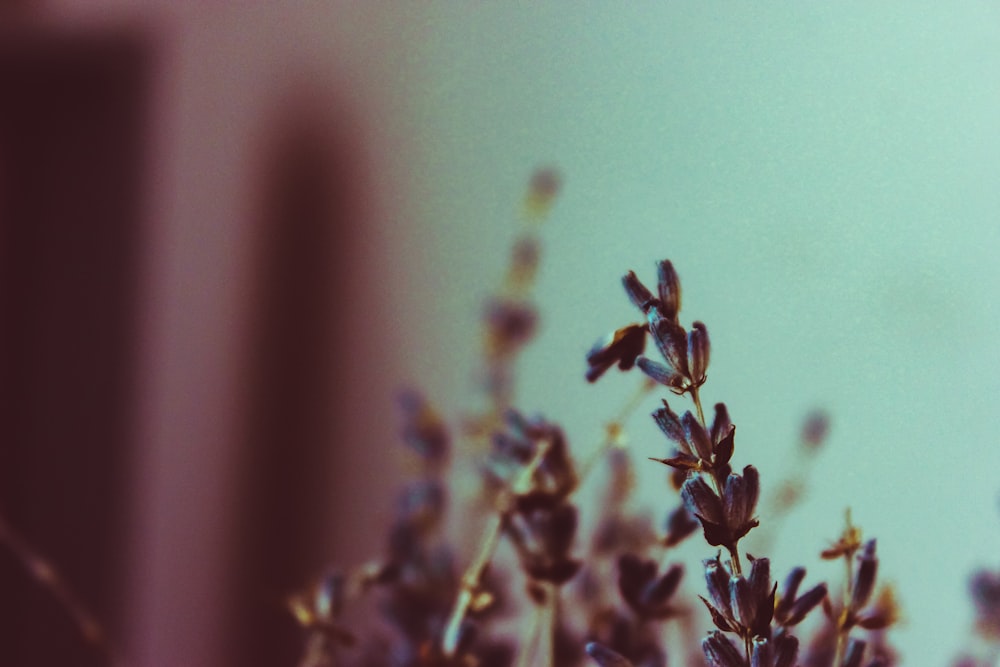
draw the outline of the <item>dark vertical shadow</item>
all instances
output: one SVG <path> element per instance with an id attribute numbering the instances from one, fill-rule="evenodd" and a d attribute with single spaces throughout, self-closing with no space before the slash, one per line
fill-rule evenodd
<path id="1" fill-rule="evenodd" d="M 0 30 L 0 508 L 12 525 L 59 567 L 70 585 L 102 621 L 114 628 L 114 606 L 121 587 L 125 479 L 132 414 L 135 269 L 149 61 L 147 44 L 133 35 L 38 35 Z M 0 665 L 107 665 L 107 657 L 83 641 L 67 610 L 25 573 L 25 569 L 5 545 L 0 545 Z"/>
<path id="2" fill-rule="evenodd" d="M 361 156 L 354 127 L 333 124 L 315 108 L 292 109 L 275 130 L 273 153 L 265 158 L 268 166 L 262 189 L 263 202 L 257 288 L 250 332 L 251 350 L 243 433 L 238 528 L 232 556 L 229 656 L 231 665 L 294 665 L 301 651 L 301 636 L 284 604 L 285 597 L 317 573 L 328 555 L 324 552 L 330 517 L 329 504 L 334 442 L 333 416 L 338 414 L 337 368 L 351 351 L 345 349 L 343 332 L 350 326 L 331 305 L 348 303 L 350 286 L 347 277 L 357 230 L 363 228 Z"/>

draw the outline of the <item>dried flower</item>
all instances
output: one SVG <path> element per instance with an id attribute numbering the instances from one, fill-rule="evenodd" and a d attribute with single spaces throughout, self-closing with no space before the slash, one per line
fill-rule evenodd
<path id="1" fill-rule="evenodd" d="M 594 382 L 602 376 L 610 367 L 616 364 L 620 370 L 627 371 L 635 365 L 636 359 L 644 352 L 647 330 L 645 324 L 630 324 L 615 331 L 605 338 L 597 342 L 587 354 L 586 359 L 588 366 L 586 376 L 587 382 Z"/>
<path id="2" fill-rule="evenodd" d="M 829 433 L 830 423 L 829 416 L 824 412 L 819 410 L 815 410 L 808 415 L 803 424 L 801 432 L 801 441 L 808 449 L 815 449 L 820 447 L 825 441 Z"/>
<path id="3" fill-rule="evenodd" d="M 629 552 L 619 557 L 618 566 L 619 573 L 618 586 L 622 597 L 636 615 L 642 618 L 665 618 L 677 612 L 670 604 L 671 599 L 678 586 L 683 575 L 683 567 L 675 564 L 660 576 L 657 575 L 657 567 L 655 561 L 642 559 Z"/>
<path id="4" fill-rule="evenodd" d="M 421 393 L 414 390 L 406 390 L 399 393 L 398 402 L 403 412 L 403 423 L 402 436 L 404 443 L 408 446 L 430 465 L 440 465 L 446 462 L 450 453 L 450 436 L 443 420 Z"/>
<path id="5" fill-rule="evenodd" d="M 533 219 L 543 219 L 549 211 L 561 187 L 561 177 L 558 171 L 552 167 L 540 167 L 534 172 L 530 180 L 524 204 L 526 216 Z"/>
<path id="6" fill-rule="evenodd" d="M 746 663 L 739 649 L 726 637 L 715 629 L 702 641 L 702 647 L 710 667 L 745 667 Z"/>
<path id="7" fill-rule="evenodd" d="M 682 505 L 671 511 L 668 515 L 666 523 L 666 534 L 663 541 L 664 546 L 669 547 L 675 546 L 691 535 L 700 525 Z"/>
<path id="8" fill-rule="evenodd" d="M 799 586 L 806 573 L 805 568 L 795 567 L 788 575 L 775 608 L 775 618 L 780 625 L 787 626 L 794 626 L 801 622 L 810 611 L 815 608 L 827 597 L 827 587 L 824 582 L 815 586 L 801 596 L 797 595 Z"/>
<path id="9" fill-rule="evenodd" d="M 982 636 L 995 641 L 1000 641 L 1000 572 L 981 570 L 974 573 L 970 580 L 969 586 L 976 612 L 976 630 Z"/>
<path id="10" fill-rule="evenodd" d="M 724 546 L 731 551 L 735 550 L 736 543 L 754 527 L 759 523 L 753 515 L 759 495 L 759 476 L 754 466 L 746 466 L 742 475 L 730 474 L 726 480 L 721 499 L 701 475 L 690 477 L 681 489 L 681 495 L 687 509 L 701 522 L 706 540 L 712 546 Z"/>
<path id="11" fill-rule="evenodd" d="M 859 566 L 856 571 L 849 605 L 849 609 L 852 613 L 856 613 L 867 604 L 874 588 L 877 570 L 877 559 L 875 555 L 876 542 L 873 538 L 866 543 L 862 552 L 858 557 Z"/>

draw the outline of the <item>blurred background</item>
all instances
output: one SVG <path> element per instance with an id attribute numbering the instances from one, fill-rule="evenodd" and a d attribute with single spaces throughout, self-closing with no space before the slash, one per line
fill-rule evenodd
<path id="1" fill-rule="evenodd" d="M 585 456 L 636 381 L 616 372 L 593 387 L 583 382 L 584 353 L 597 338 L 637 318 L 618 281 L 631 268 L 652 283 L 656 259 L 672 258 L 686 288 L 682 321 L 705 320 L 714 343 L 705 401 L 726 400 L 738 428 L 736 463 L 758 465 L 765 485 L 795 471 L 790 460 L 802 418 L 817 406 L 832 415 L 831 434 L 808 479 L 803 503 L 784 523 L 772 552 L 779 572 L 803 563 L 817 579 L 839 577 L 839 565 L 818 563 L 816 554 L 840 533 L 846 506 L 867 536 L 878 536 L 882 576 L 895 582 L 907 622 L 894 635 L 906 664 L 945 664 L 965 641 L 973 617 L 966 582 L 972 567 L 998 565 L 1000 454 L 995 437 L 1000 285 L 1000 10 L 995 3 L 636 3 L 621 7 L 551 2 L 520 9 L 498 4 L 129 2 L 125 0 L 0 2 L 0 509 L 9 527 L 58 566 L 67 583 L 104 623 L 128 665 L 292 665 L 301 647 L 284 599 L 329 563 L 355 564 L 380 551 L 403 467 L 397 463 L 395 390 L 418 385 L 448 415 L 461 415 L 475 382 L 481 302 L 501 281 L 528 177 L 540 163 L 559 168 L 565 187 L 541 233 L 546 244 L 536 290 L 543 327 L 519 368 L 518 403 L 564 424 L 575 450 Z M 81 641 L 66 608 L 38 586 L 9 548 L 0 550 L 0 663 L 106 665 L 107 658 Z M 642 414 L 629 429 L 637 459 L 666 453 L 662 437 Z M 640 465 L 642 499 L 665 505 L 661 467 Z"/>

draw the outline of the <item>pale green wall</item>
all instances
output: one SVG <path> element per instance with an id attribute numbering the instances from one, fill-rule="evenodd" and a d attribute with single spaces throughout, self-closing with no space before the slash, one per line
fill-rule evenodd
<path id="1" fill-rule="evenodd" d="M 1000 217 L 1000 5 L 988 2 L 730 3 L 550 3 L 525 6 L 454 2 L 415 11 L 411 112 L 418 165 L 412 176 L 413 210 L 388 243 L 398 253 L 394 302 L 401 325 L 405 379 L 422 381 L 449 410 L 460 407 L 470 386 L 479 299 L 500 279 L 525 179 L 536 163 L 557 163 L 565 174 L 565 189 L 545 230 L 546 252 L 538 290 L 545 320 L 541 337 L 523 360 L 521 404 L 564 422 L 578 452 L 593 446 L 600 425 L 630 390 L 632 377 L 611 377 L 594 387 L 583 384 L 583 353 L 600 335 L 636 317 L 617 281 L 629 267 L 652 281 L 654 259 L 672 258 L 686 287 L 682 320 L 705 320 L 715 345 L 706 400 L 726 400 L 738 426 L 736 462 L 758 464 L 765 484 L 779 476 L 802 414 L 816 404 L 833 413 L 832 437 L 815 473 L 808 502 L 789 522 L 774 554 L 782 571 L 799 562 L 810 567 L 810 578 L 836 578 L 839 568 L 814 557 L 841 528 L 843 507 L 852 505 L 856 522 L 878 539 L 884 574 L 898 584 L 908 622 L 895 636 L 908 664 L 943 665 L 964 640 L 971 611 L 965 579 L 973 564 L 1000 565 L 1000 440 L 997 436 L 1000 267 L 996 263 Z M 664 455 L 664 440 L 642 415 L 632 433 L 639 456 Z M 661 502 L 660 469 L 650 462 L 642 490 L 650 503 Z"/>

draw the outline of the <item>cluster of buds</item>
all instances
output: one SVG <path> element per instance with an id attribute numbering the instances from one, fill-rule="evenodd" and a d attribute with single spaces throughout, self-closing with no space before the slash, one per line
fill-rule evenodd
<path id="1" fill-rule="evenodd" d="M 703 650 L 711 667 L 742 667 L 747 664 L 745 654 L 753 667 L 790 667 L 795 664 L 799 641 L 782 625 L 772 628 L 775 617 L 775 603 L 776 585 L 771 583 L 769 561 L 765 558 L 752 559 L 749 576 L 733 572 L 731 561 L 723 563 L 718 555 L 704 562 L 707 588 L 711 602 L 702 597 L 716 627 L 703 641 Z M 727 637 L 725 633 L 735 634 L 743 643 L 742 650 Z"/>
<path id="2" fill-rule="evenodd" d="M 723 562 L 720 554 L 704 562 L 709 599 L 702 598 L 716 627 L 701 643 L 709 667 L 793 667 L 798 653 L 798 641 L 789 631 L 826 597 L 826 585 L 818 585 L 799 597 L 796 592 L 806 572 L 799 567 L 790 574 L 783 594 L 776 603 L 776 586 L 771 582 L 769 561 L 765 558 L 750 559 L 749 573 L 745 575 L 740 564 L 738 542 L 759 523 L 755 515 L 760 492 L 759 473 L 750 465 L 735 473 L 730 463 L 734 451 L 735 429 L 724 403 L 717 403 L 711 426 L 706 422 L 698 391 L 706 381 L 710 355 L 710 342 L 705 324 L 695 321 L 687 331 L 677 319 L 681 304 L 680 282 L 671 262 L 659 261 L 656 295 L 630 271 L 622 280 L 631 302 L 645 314 L 647 321 L 620 328 L 588 353 L 587 380 L 594 381 L 616 363 L 622 371 L 635 367 L 677 395 L 689 394 L 696 410 L 677 415 L 666 401 L 651 415 L 674 449 L 669 457 L 652 459 L 672 467 L 674 486 L 679 489 L 683 506 L 673 516 L 670 533 L 681 539 L 692 530 L 693 516 L 700 524 L 707 543 L 727 549 L 731 558 Z M 680 571 L 673 569 L 657 578 L 655 565 L 630 558 L 621 560 L 620 590 L 634 612 L 648 614 L 669 614 L 670 607 L 664 603 Z M 592 642 L 587 649 L 593 660 L 604 667 L 622 667 L 633 664 L 611 646 Z M 647 333 L 663 359 L 655 360 L 643 356 Z"/>
<path id="3" fill-rule="evenodd" d="M 604 340 L 598 342 L 587 355 L 588 369 L 586 377 L 592 383 L 616 362 L 623 371 L 636 365 L 649 377 L 679 395 L 695 391 L 705 383 L 710 354 L 710 343 L 704 323 L 696 321 L 688 332 L 678 321 L 681 299 L 680 282 L 670 260 L 658 262 L 658 282 L 656 296 L 631 271 L 622 278 L 625 289 L 630 299 L 646 316 L 646 322 L 631 324 L 617 330 Z M 651 336 L 662 357 L 662 362 L 643 356 L 647 332 Z"/>
<path id="4" fill-rule="evenodd" d="M 503 482 L 506 492 L 500 502 L 504 531 L 515 547 L 523 569 L 533 582 L 547 582 L 559 585 L 573 578 L 581 564 L 568 555 L 576 533 L 578 517 L 576 507 L 566 500 L 577 485 L 577 477 L 563 432 L 559 427 L 540 418 L 528 419 L 511 409 L 505 416 L 507 430 L 495 434 L 493 451 L 485 473 Z"/>
<path id="5" fill-rule="evenodd" d="M 742 475 L 731 473 L 727 476 L 725 483 L 718 492 L 701 476 L 690 476 L 683 486 L 680 493 L 687 509 L 701 522 L 706 541 L 713 546 L 723 546 L 736 558 L 738 541 L 760 522 L 753 516 L 759 493 L 759 475 L 754 467 L 749 465 L 744 468 Z"/>
<path id="6" fill-rule="evenodd" d="M 705 382 L 711 348 L 708 337 L 708 330 L 702 322 L 694 322 L 687 332 L 676 318 L 681 306 L 681 288 L 677 273 L 668 259 L 657 264 L 657 292 L 655 296 L 636 276 L 633 271 L 629 271 L 622 280 L 629 298 L 646 316 L 646 322 L 622 327 L 596 345 L 587 355 L 587 380 L 593 382 L 616 362 L 621 370 L 627 370 L 636 365 L 648 376 L 677 394 L 697 391 Z M 663 358 L 662 362 L 642 356 L 648 332 Z"/>
<path id="7" fill-rule="evenodd" d="M 856 567 L 849 567 L 850 576 L 846 584 L 843 602 L 838 606 L 828 597 L 824 599 L 824 610 L 836 630 L 834 667 L 880 667 L 889 664 L 889 659 L 881 647 L 873 644 L 870 660 L 863 662 L 869 642 L 849 635 L 856 626 L 871 631 L 883 631 L 898 619 L 898 609 L 891 588 L 885 587 L 880 595 L 875 595 L 878 564 L 875 538 L 862 543 L 860 531 L 848 521 L 848 525 L 838 542 L 822 552 L 821 557 L 825 559 L 843 558 L 850 565 L 852 560 L 857 560 Z"/>
<path id="8" fill-rule="evenodd" d="M 980 570 L 973 575 L 970 581 L 970 588 L 976 612 L 976 629 L 979 634 L 986 639 L 995 642 L 1000 642 L 1000 572 L 985 570 Z"/>

